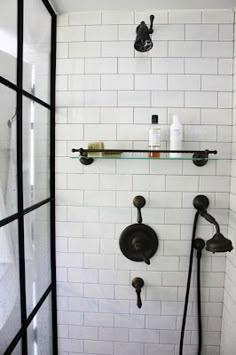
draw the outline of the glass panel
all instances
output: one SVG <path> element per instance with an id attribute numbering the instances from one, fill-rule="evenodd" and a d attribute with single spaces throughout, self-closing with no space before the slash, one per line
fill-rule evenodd
<path id="1" fill-rule="evenodd" d="M 10 0 L 6 1 L 0 1 L 0 75 L 12 82 L 16 84 L 16 77 L 17 55 L 17 0 Z"/>
<path id="2" fill-rule="evenodd" d="M 44 101 L 49 102 L 50 94 L 50 76 L 51 34 L 51 17 L 44 5 L 42 1 L 36 0 L 24 0 L 24 38 L 23 59 L 24 63 L 23 72 L 23 86 L 25 90 L 35 95 Z"/>
<path id="3" fill-rule="evenodd" d="M 45 205 L 31 212 L 24 217 L 25 243 L 26 278 L 27 313 L 29 314 L 36 305 L 43 294 L 51 282 L 50 251 L 50 205 Z"/>
<path id="4" fill-rule="evenodd" d="M 11 354 L 12 355 L 21 355 L 22 353 L 22 344 L 20 340 L 19 342 Z"/>
<path id="5" fill-rule="evenodd" d="M 6 349 L 21 326 L 20 305 L 19 275 L 18 256 L 18 223 L 16 221 L 0 228 L 0 304 L 0 354 L 3 354 Z"/>
<path id="6" fill-rule="evenodd" d="M 28 207 L 44 199 L 49 197 L 50 187 L 50 111 L 44 107 L 34 102 L 27 98 L 24 98 L 23 103 L 23 172 L 24 194 L 24 208 Z"/>
<path id="7" fill-rule="evenodd" d="M 0 85 L 0 98 L 1 96 L 0 105 L 0 220 L 8 216 L 17 212 L 17 196 L 16 163 L 16 93 L 12 90 L 3 85 Z"/>
<path id="8" fill-rule="evenodd" d="M 52 329 L 51 306 L 51 293 L 49 295 L 33 319 L 28 328 L 28 354 L 33 355 L 52 355 Z"/>

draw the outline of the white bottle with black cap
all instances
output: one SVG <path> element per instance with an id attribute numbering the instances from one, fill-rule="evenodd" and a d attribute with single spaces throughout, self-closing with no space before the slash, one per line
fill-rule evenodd
<path id="1" fill-rule="evenodd" d="M 158 124 L 158 115 L 152 115 L 152 123 L 149 130 L 149 149 L 154 151 L 154 152 L 150 152 L 149 155 L 150 158 L 160 158 L 160 154 L 158 151 L 160 150 L 161 142 L 161 135 L 160 128 Z M 155 152 L 156 150 L 158 152 Z"/>
<path id="2" fill-rule="evenodd" d="M 177 115 L 173 115 L 173 122 L 170 127 L 170 150 L 178 150 L 178 151 L 182 150 L 183 132 L 183 128 L 182 124 L 181 124 L 178 116 Z M 169 156 L 171 158 L 179 158 L 181 157 L 181 153 L 170 153 Z"/>

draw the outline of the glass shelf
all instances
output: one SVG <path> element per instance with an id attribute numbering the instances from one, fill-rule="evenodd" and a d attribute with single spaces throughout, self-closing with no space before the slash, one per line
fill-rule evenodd
<path id="1" fill-rule="evenodd" d="M 159 157 L 159 158 L 144 156 L 137 156 L 131 155 L 133 156 L 127 156 L 124 155 L 120 156 L 92 156 L 84 157 L 82 158 L 87 159 L 91 158 L 95 160 L 107 160 L 111 159 L 120 160 L 157 160 L 182 161 L 201 161 L 202 159 L 203 158 L 184 157 L 175 157 L 177 158 L 171 157 Z M 76 159 L 80 160 L 81 158 L 81 156 L 73 156 L 69 157 L 72 159 Z M 208 158 L 207 160 L 211 161 L 215 161 L 219 159 L 217 158 Z"/>
<path id="2" fill-rule="evenodd" d="M 208 160 L 217 160 L 217 158 L 211 157 L 217 154 L 217 150 L 198 150 L 200 151 L 192 150 L 152 150 L 118 149 L 90 149 L 78 148 L 80 149 L 73 148 L 71 153 L 77 153 L 80 155 L 71 157 L 73 159 L 79 159 L 80 163 L 84 165 L 88 165 L 92 164 L 95 159 L 105 160 L 109 159 L 124 160 L 130 160 L 134 159 L 139 160 L 166 160 L 179 161 L 188 160 L 192 161 L 195 166 L 201 167 L 207 164 Z M 149 154 L 160 153 L 160 157 L 149 157 Z M 169 157 L 169 153 L 176 154 L 176 157 Z"/>

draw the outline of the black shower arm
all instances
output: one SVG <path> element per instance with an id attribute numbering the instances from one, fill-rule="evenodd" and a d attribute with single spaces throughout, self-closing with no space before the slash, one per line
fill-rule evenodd
<path id="1" fill-rule="evenodd" d="M 218 223 L 212 215 L 210 215 L 207 211 L 204 211 L 200 212 L 200 215 L 207 220 L 207 221 L 215 226 L 217 234 L 218 233 L 220 233 L 220 228 Z"/>

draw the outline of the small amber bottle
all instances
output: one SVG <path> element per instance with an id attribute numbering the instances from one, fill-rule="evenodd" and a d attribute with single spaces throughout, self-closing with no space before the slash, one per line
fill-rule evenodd
<path id="1" fill-rule="evenodd" d="M 150 158 L 160 158 L 160 152 L 158 152 L 159 149 L 160 151 L 160 141 L 161 143 L 160 136 L 160 128 L 158 125 L 158 115 L 152 115 L 152 123 L 149 130 L 149 149 L 154 151 L 155 152 L 149 152 L 149 154 L 148 154 Z M 155 150 L 157 150 L 158 151 L 156 153 Z"/>

